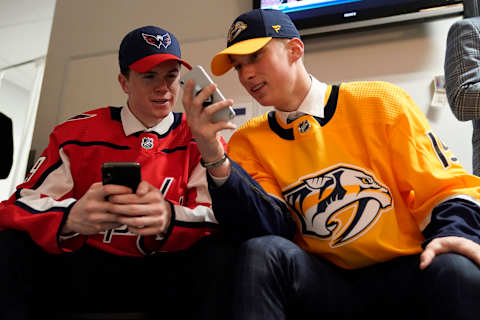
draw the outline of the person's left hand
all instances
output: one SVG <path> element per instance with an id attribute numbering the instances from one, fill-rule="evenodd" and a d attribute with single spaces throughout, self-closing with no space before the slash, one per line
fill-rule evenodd
<path id="1" fill-rule="evenodd" d="M 152 235 L 165 233 L 170 225 L 172 216 L 170 204 L 164 198 L 160 191 L 146 181 L 142 181 L 138 186 L 135 194 L 110 195 L 109 199 L 110 205 L 107 211 L 118 215 L 117 222 L 127 225 L 130 232 L 140 235 Z"/>
<path id="2" fill-rule="evenodd" d="M 443 237 L 434 239 L 428 244 L 423 252 L 420 257 L 420 269 L 424 269 L 431 263 L 435 256 L 443 253 L 454 252 L 462 255 L 469 258 L 473 261 L 480 266 L 480 245 L 468 239 L 460 237 L 452 236 L 447 237 Z"/>

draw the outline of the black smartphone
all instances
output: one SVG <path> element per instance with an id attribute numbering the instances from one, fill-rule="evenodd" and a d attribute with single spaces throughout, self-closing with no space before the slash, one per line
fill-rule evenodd
<path id="1" fill-rule="evenodd" d="M 139 163 L 135 162 L 105 162 L 102 166 L 102 182 L 104 185 L 109 184 L 123 185 L 128 187 L 132 189 L 134 194 L 141 180 L 141 168 Z"/>
<path id="2" fill-rule="evenodd" d="M 183 75 L 180 80 L 180 84 L 182 88 L 184 87 L 189 80 L 193 80 L 195 83 L 194 91 L 193 95 L 195 96 L 199 94 L 202 89 L 209 85 L 213 83 L 212 79 L 202 66 L 197 65 Z M 235 110 L 230 106 L 215 113 L 212 117 L 212 122 L 225 121 L 229 121 L 235 117 Z M 213 94 L 203 103 L 203 107 L 206 107 L 210 105 L 219 101 L 225 100 L 225 98 L 218 88 L 217 88 Z"/>

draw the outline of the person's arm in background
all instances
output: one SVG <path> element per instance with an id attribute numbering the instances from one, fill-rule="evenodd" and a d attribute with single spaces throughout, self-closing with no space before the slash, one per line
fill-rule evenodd
<path id="1" fill-rule="evenodd" d="M 480 17 L 456 21 L 451 27 L 448 33 L 446 54 L 444 67 L 446 92 L 450 106 L 454 114 L 459 120 L 464 121 L 472 120 L 480 118 Z"/>
<path id="2" fill-rule="evenodd" d="M 260 184 L 250 177 L 244 169 L 233 161 L 228 158 L 218 166 L 208 168 L 209 189 L 212 199 L 212 207 L 216 218 L 234 240 L 241 241 L 250 238 L 264 235 L 273 234 L 292 239 L 296 231 L 296 225 L 285 203 L 278 198 L 267 193 Z M 232 129 L 236 127 L 230 122 L 222 122 L 213 123 L 209 120 L 215 112 L 232 104 L 233 100 L 219 102 L 206 108 L 202 108 L 202 102 L 216 90 L 214 85 L 207 87 L 194 98 L 192 98 L 193 84 L 190 80 L 185 87 L 183 102 L 189 125 L 196 140 L 203 159 L 206 163 L 213 163 L 221 159 L 226 151 L 220 141 L 219 132 L 225 129 Z M 220 186 L 211 177 L 224 178 Z"/>

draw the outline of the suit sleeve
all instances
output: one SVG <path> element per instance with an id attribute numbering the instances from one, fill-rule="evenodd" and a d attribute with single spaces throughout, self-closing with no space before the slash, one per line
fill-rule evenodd
<path id="1" fill-rule="evenodd" d="M 447 46 L 444 66 L 446 91 L 450 107 L 457 119 L 464 121 L 476 119 L 480 118 L 480 22 L 480 18 L 473 18 L 458 21 L 452 25 L 448 33 L 447 40 Z"/>
<path id="2" fill-rule="evenodd" d="M 50 253 L 59 253 L 70 250 L 61 246 L 59 234 L 72 206 L 76 201 L 72 196 L 73 181 L 69 168 L 69 160 L 60 150 L 54 134 L 52 133 L 48 147 L 41 155 L 27 176 L 25 182 L 18 186 L 15 193 L 7 200 L 3 201 L 0 206 L 0 227 L 19 230 L 28 232 L 35 243 Z M 77 238 L 74 242 L 81 240 Z"/>

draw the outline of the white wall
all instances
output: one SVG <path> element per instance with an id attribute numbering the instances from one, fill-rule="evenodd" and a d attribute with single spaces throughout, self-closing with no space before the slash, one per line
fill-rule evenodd
<path id="1" fill-rule="evenodd" d="M 62 0 L 57 3 L 38 114 L 32 147 L 39 152 L 48 144 L 48 134 L 56 124 L 73 114 L 96 107 L 123 104 L 125 99 L 116 81 L 118 70 L 116 53 L 121 39 L 126 32 L 141 25 L 156 24 L 174 32 L 181 42 L 183 55 L 191 64 L 201 64 L 208 67 L 213 54 L 224 47 L 226 31 L 232 20 L 241 13 L 251 8 L 251 1 L 241 0 L 206 0 L 202 1 L 188 0 L 173 1 L 169 3 L 150 0 L 138 0 L 134 2 L 129 0 Z M 390 81 L 406 89 L 428 117 L 436 133 L 456 154 L 467 170 L 471 172 L 471 124 L 457 121 L 448 108 L 437 110 L 429 108 L 432 92 L 431 84 L 434 76 L 443 74 L 443 65 L 447 32 L 451 24 L 460 16 L 426 22 L 377 28 L 358 32 L 341 33 L 305 38 L 306 49 L 305 62 L 312 74 L 322 81 L 330 83 L 353 80 L 383 80 Z M 234 73 L 215 79 L 225 95 L 234 99 L 237 105 L 250 107 L 249 114 L 254 115 L 264 111 L 258 108 L 258 104 L 239 86 Z"/>
<path id="2" fill-rule="evenodd" d="M 15 186 L 24 180 L 32 137 L 43 69 L 44 61 L 42 57 L 46 55 L 49 41 L 55 4 L 55 0 L 1 0 L 0 5 L 0 71 L 0 78 L 3 74 L 0 86 L 0 110 L 12 118 L 14 133 L 14 162 L 8 178 L 0 181 L 0 200 L 6 199 L 12 192 Z M 33 60 L 34 62 L 26 63 Z"/>
<path id="3" fill-rule="evenodd" d="M 0 69 L 38 58 L 46 55 L 48 46 L 53 18 L 54 9 L 56 0 L 0 0 L 0 40 L 2 45 L 0 47 Z M 14 83 L 29 90 L 33 87 L 36 76 L 36 67 L 32 64 L 8 70 L 5 76 L 9 81 Z"/>
<path id="4" fill-rule="evenodd" d="M 170 1 L 144 0 L 63 0 L 56 3 L 55 12 L 42 90 L 32 146 L 38 154 L 48 143 L 48 135 L 55 125 L 63 120 L 66 113 L 63 108 L 70 110 L 85 110 L 96 106 L 123 103 L 125 99 L 118 88 L 117 79 L 118 68 L 116 62 L 116 53 L 121 40 L 126 33 L 136 27 L 151 24 L 159 25 L 175 33 L 176 37 L 184 44 L 199 42 L 211 39 L 225 39 L 226 28 L 239 13 L 250 9 L 252 4 L 251 0 L 180 0 Z M 217 46 L 212 48 L 202 47 L 200 52 L 191 52 L 187 58 L 197 54 L 202 55 L 207 50 L 217 50 Z M 71 106 L 79 102 L 78 96 L 82 96 L 82 107 Z M 81 63 L 91 58 L 92 63 Z M 109 61 L 108 67 L 100 61 Z M 91 65 L 100 66 L 100 69 L 94 69 Z"/>

